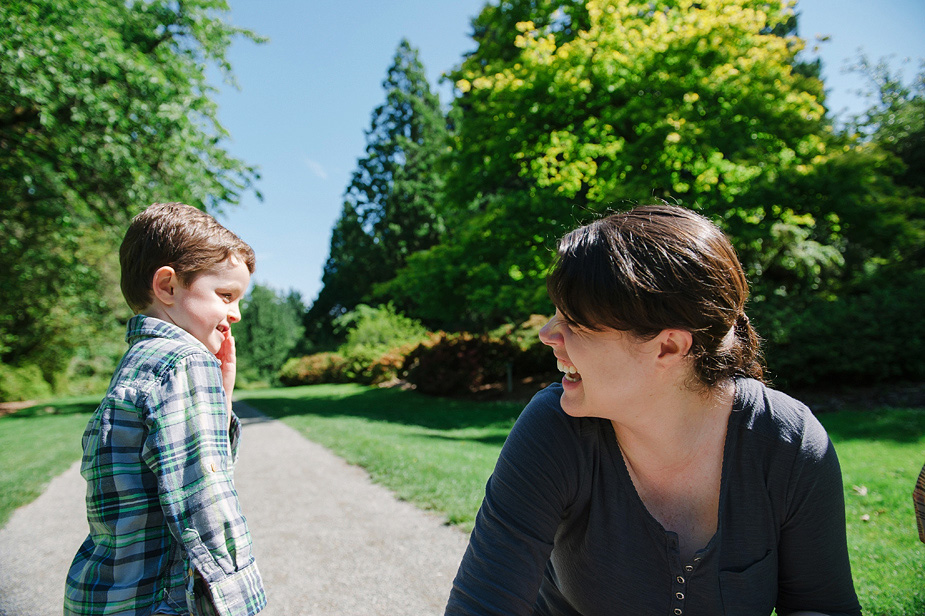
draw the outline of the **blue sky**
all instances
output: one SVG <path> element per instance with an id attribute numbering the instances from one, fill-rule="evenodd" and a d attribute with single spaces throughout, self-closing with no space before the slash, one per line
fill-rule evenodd
<path id="1" fill-rule="evenodd" d="M 296 289 L 308 305 L 319 292 L 333 224 L 340 212 L 343 193 L 358 159 L 364 154 L 365 136 L 373 109 L 385 100 L 381 84 L 399 42 L 404 36 L 419 50 L 432 85 L 438 88 L 445 105 L 448 101 L 449 85 L 438 86 L 440 76 L 458 64 L 465 53 L 473 49 L 470 22 L 486 2 L 482 0 L 229 0 L 232 22 L 271 39 L 261 46 L 245 41 L 235 42 L 229 55 L 240 89 L 223 88 L 218 100 L 220 121 L 232 135 L 227 147 L 236 156 L 260 168 L 262 203 L 249 193 L 239 207 L 230 208 L 218 219 L 252 245 L 257 254 L 257 270 L 252 280 L 279 290 Z M 896 68 L 905 57 L 914 59 L 903 71 L 910 78 L 925 55 L 925 0 L 799 0 L 800 34 L 813 48 L 816 35 L 829 35 L 829 41 L 818 45 L 831 109 L 857 111 L 864 106 L 854 93 L 862 84 L 857 78 L 842 71 L 861 49 L 873 60 L 892 55 Z"/>

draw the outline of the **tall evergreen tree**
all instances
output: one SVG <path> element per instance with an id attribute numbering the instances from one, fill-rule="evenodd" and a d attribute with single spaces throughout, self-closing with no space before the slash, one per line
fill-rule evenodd
<path id="1" fill-rule="evenodd" d="M 396 270 L 404 266 L 409 255 L 432 246 L 441 236 L 443 230 L 439 209 L 444 194 L 441 161 L 448 144 L 447 122 L 441 110 L 438 96 L 431 89 L 417 50 L 406 40 L 401 40 L 382 86 L 386 93 L 386 101 L 374 110 L 370 127 L 366 134 L 366 156 L 360 159 L 345 194 L 342 213 L 333 230 L 329 255 L 322 279 L 323 287 L 307 316 L 310 337 L 320 344 L 330 332 L 333 319 L 376 296 L 376 285 L 391 279 Z"/>

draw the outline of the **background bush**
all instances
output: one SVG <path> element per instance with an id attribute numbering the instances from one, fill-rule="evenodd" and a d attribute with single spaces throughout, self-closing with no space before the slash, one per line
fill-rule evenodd
<path id="1" fill-rule="evenodd" d="M 33 364 L 20 367 L 7 365 L 0 363 L 0 401 L 12 401 L 47 398 L 53 394 L 50 384 L 45 380 L 39 367 Z"/>
<path id="2" fill-rule="evenodd" d="M 535 314 L 519 325 L 506 325 L 491 332 L 491 336 L 500 338 L 506 336 L 517 349 L 513 357 L 513 378 L 520 380 L 526 378 L 546 378 L 558 373 L 551 349 L 539 340 L 539 330 L 549 321 L 550 316 Z"/>
<path id="3" fill-rule="evenodd" d="M 377 384 L 392 380 L 398 377 L 406 355 L 431 335 L 420 322 L 406 317 L 397 311 L 393 305 L 370 306 L 361 304 L 355 309 L 334 320 L 335 331 L 345 340 L 334 352 L 323 352 L 291 359 L 284 364 L 279 374 L 280 383 L 291 386 L 322 383 L 355 382 L 367 384 Z"/>
<path id="4" fill-rule="evenodd" d="M 817 298 L 804 304 L 797 302 L 775 306 L 773 312 L 764 308 L 758 332 L 767 337 L 766 356 L 770 374 L 778 386 L 793 387 L 842 384 L 869 385 L 891 382 L 920 382 L 925 380 L 925 320 L 921 317 L 925 304 L 925 271 L 913 272 L 901 275 L 879 276 L 850 293 L 829 299 Z"/>
<path id="5" fill-rule="evenodd" d="M 345 373 L 345 361 L 343 357 L 335 353 L 320 353 L 296 358 L 291 358 L 285 362 L 278 375 L 281 384 L 288 386 L 307 385 L 326 383 L 339 383 L 348 382 Z"/>
<path id="6" fill-rule="evenodd" d="M 396 311 L 393 304 L 374 306 L 362 304 L 334 321 L 335 331 L 345 333 L 345 341 L 336 351 L 345 361 L 344 372 L 350 380 L 367 384 L 386 381 L 396 376 L 401 363 L 399 356 L 404 355 L 428 337 L 428 331 L 419 321 L 411 319 Z"/>
<path id="7" fill-rule="evenodd" d="M 421 392 L 434 395 L 458 395 L 478 392 L 487 386 L 506 381 L 508 366 L 518 354 L 519 349 L 510 339 L 460 333 L 456 334 L 442 334 L 434 341 L 420 345 L 407 356 L 403 368 L 407 380 Z"/>

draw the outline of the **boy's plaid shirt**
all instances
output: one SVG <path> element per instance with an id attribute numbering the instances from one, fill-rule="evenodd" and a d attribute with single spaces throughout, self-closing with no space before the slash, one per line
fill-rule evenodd
<path id="1" fill-rule="evenodd" d="M 266 604 L 262 581 L 251 551 L 251 541 L 231 478 L 240 428 L 236 416 L 229 416 L 218 359 L 190 334 L 166 322 L 140 315 L 129 320 L 127 338 L 130 346 L 112 380 L 108 392 L 85 430 L 81 472 L 88 484 L 86 502 L 90 533 L 76 555 L 67 576 L 64 614 L 96 615 L 101 614 L 148 615 L 159 611 L 197 614 L 209 607 L 194 593 L 190 570 L 195 569 L 207 584 L 218 614 L 247 616 L 259 612 Z"/>

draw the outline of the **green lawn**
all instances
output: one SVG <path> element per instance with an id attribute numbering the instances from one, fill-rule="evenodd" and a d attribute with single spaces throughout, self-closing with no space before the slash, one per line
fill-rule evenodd
<path id="1" fill-rule="evenodd" d="M 420 507 L 444 513 L 449 521 L 469 530 L 482 497 L 484 487 L 505 437 L 523 406 L 518 403 L 492 403 L 444 400 L 397 390 L 347 385 L 332 385 L 239 392 L 240 398 L 288 424 L 344 458 L 367 469 L 374 479 Z M 820 416 L 839 452 L 845 484 L 849 544 L 856 587 L 867 615 L 920 616 L 925 612 L 925 545 L 917 540 L 911 496 L 912 487 L 925 459 L 925 408 L 832 412 Z M 81 433 L 97 401 L 89 398 L 39 405 L 0 419 L 0 524 L 5 523 L 14 508 L 33 500 L 49 480 L 79 458 Z"/>
<path id="2" fill-rule="evenodd" d="M 24 409 L 0 419 L 0 526 L 5 524 L 14 509 L 37 498 L 51 479 L 65 470 L 81 456 L 81 437 L 91 414 L 99 402 L 99 397 L 87 397 L 51 402 Z"/>

